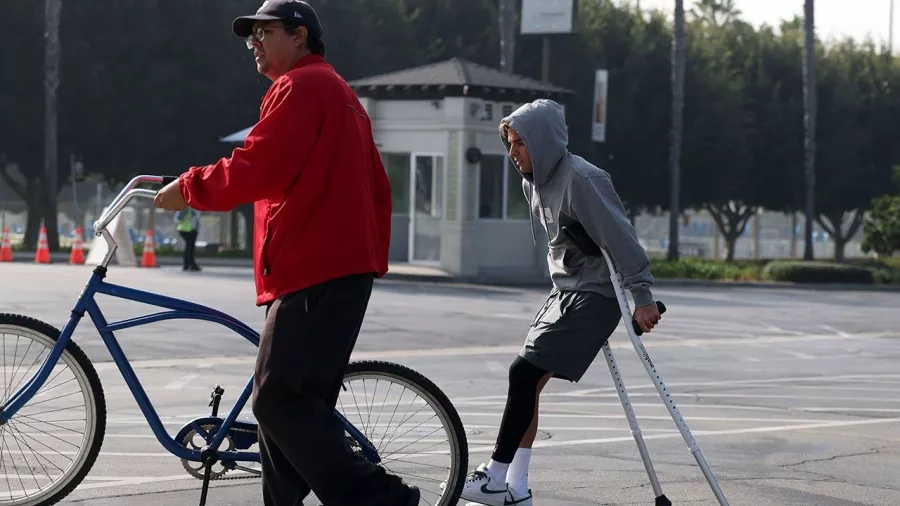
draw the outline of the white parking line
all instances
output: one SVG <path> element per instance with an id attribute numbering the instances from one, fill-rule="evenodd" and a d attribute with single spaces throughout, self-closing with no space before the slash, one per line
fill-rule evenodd
<path id="1" fill-rule="evenodd" d="M 491 371 L 496 373 L 497 372 L 502 372 L 504 369 L 503 365 L 499 362 L 495 361 L 488 361 L 486 364 Z"/>
<path id="2" fill-rule="evenodd" d="M 827 325 L 820 325 L 819 327 L 825 330 L 827 330 L 835 333 L 843 337 L 852 337 L 852 335 L 848 333 Z"/>
<path id="3" fill-rule="evenodd" d="M 780 335 L 691 339 L 678 340 L 674 339 L 654 340 L 651 333 L 642 340 L 648 349 L 708 346 L 732 346 L 811 342 L 844 339 L 863 340 L 878 339 L 898 336 L 897 332 L 856 333 L 849 337 L 831 334 Z M 352 355 L 353 360 L 410 358 L 423 357 L 453 357 L 479 355 L 516 355 L 521 349 L 521 344 L 505 346 L 488 346 L 421 349 L 405 349 L 378 351 L 360 351 Z M 232 357 L 205 357 L 201 359 L 156 359 L 129 362 L 134 369 L 187 367 L 195 367 L 201 363 L 217 365 L 250 365 L 255 363 L 256 354 Z M 615 349 L 634 349 L 629 339 L 617 334 L 609 345 Z M 95 367 L 98 371 L 115 370 L 117 366 L 112 362 L 96 362 Z"/>
<path id="4" fill-rule="evenodd" d="M 691 430 L 693 436 L 711 436 L 734 435 L 757 433 L 796 431 L 806 430 L 892 423 L 900 422 L 900 418 L 889 418 L 842 422 L 838 421 L 799 425 L 773 426 L 725 430 Z M 535 442 L 533 448 L 539 448 L 575 446 L 621 442 L 633 442 L 633 436 L 561 441 L 544 440 Z M 644 440 L 658 439 L 681 438 L 681 433 L 673 434 L 648 434 L 644 436 Z M 469 453 L 479 453 L 490 452 L 494 450 L 493 446 L 469 447 Z"/>
<path id="5" fill-rule="evenodd" d="M 167 384 L 163 389 L 170 390 L 177 390 L 181 389 L 192 381 L 199 378 L 199 374 L 194 373 L 190 373 L 183 376 Z"/>

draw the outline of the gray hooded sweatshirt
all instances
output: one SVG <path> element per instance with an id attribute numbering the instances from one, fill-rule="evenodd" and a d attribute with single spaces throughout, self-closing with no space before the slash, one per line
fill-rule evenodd
<path id="1" fill-rule="evenodd" d="M 567 150 L 567 128 L 562 108 L 555 101 L 540 99 L 521 107 L 502 120 L 519 133 L 532 159 L 532 174 L 523 174 L 523 191 L 532 211 L 532 223 L 535 216 L 540 219 L 548 235 L 549 243 L 548 261 L 552 282 L 557 289 L 597 292 L 609 297 L 616 297 L 604 257 L 584 255 L 561 231 L 561 227 L 580 224 L 594 242 L 608 251 L 623 279 L 625 289 L 631 290 L 636 308 L 654 303 L 650 288 L 654 281 L 650 271 L 650 259 L 638 240 L 637 235 L 614 188 L 609 174 Z M 509 153 L 510 145 L 501 132 L 501 138 Z"/>

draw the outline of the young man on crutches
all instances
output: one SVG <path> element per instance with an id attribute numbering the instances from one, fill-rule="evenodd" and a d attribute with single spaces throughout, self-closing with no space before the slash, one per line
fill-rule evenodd
<path id="1" fill-rule="evenodd" d="M 626 289 L 632 293 L 636 309 L 633 316 L 643 332 L 650 332 L 662 317 L 649 289 L 654 282 L 650 272 L 650 261 L 643 248 L 607 173 L 567 150 L 567 128 L 562 108 L 555 101 L 540 99 L 523 106 L 501 121 L 500 136 L 523 179 L 523 189 L 534 216 L 541 221 L 549 239 L 548 261 L 553 289 L 531 324 L 524 346 L 510 367 L 508 397 L 492 459 L 469 474 L 461 497 L 472 504 L 532 506 L 532 494 L 527 481 L 531 449 L 538 427 L 538 397 L 545 384 L 553 377 L 578 382 L 620 322 L 622 314 L 610 277 L 610 272 L 602 256 L 583 254 L 561 227 L 583 230 L 589 238 L 609 252 L 618 268 Z"/>

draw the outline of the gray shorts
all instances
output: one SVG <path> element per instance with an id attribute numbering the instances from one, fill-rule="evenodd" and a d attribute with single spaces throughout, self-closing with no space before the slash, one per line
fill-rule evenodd
<path id="1" fill-rule="evenodd" d="M 578 382 L 590 366 L 623 317 L 617 299 L 604 296 L 598 293 L 590 292 L 560 291 L 554 288 L 543 305 L 538 311 L 532 323 L 520 356 L 535 366 L 552 373 L 555 377 Z"/>

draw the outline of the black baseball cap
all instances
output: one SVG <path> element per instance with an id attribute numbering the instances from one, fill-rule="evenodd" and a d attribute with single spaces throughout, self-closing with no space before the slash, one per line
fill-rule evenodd
<path id="1" fill-rule="evenodd" d="M 233 32 L 240 37 L 245 38 L 251 35 L 253 24 L 257 21 L 267 21 L 280 20 L 289 25 L 306 27 L 309 32 L 311 38 L 320 39 L 323 31 L 316 12 L 307 2 L 300 0 L 265 0 L 255 15 L 237 17 L 233 23 Z"/>

